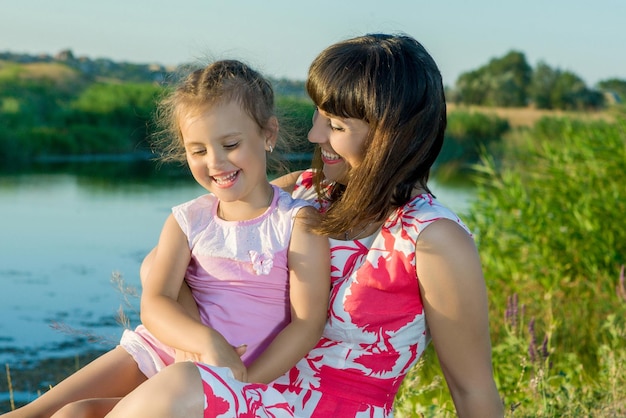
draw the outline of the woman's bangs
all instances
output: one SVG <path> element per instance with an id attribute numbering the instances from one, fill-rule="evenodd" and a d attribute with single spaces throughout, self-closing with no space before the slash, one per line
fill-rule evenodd
<path id="1" fill-rule="evenodd" d="M 327 113 L 336 116 L 346 118 L 367 119 L 364 110 L 364 106 L 355 94 L 355 91 L 358 91 L 358 87 L 355 83 L 355 78 L 353 73 L 342 68 L 332 68 L 332 66 L 328 66 L 325 71 L 319 71 L 310 75 L 306 85 L 307 92 L 312 100 L 318 108 Z"/>

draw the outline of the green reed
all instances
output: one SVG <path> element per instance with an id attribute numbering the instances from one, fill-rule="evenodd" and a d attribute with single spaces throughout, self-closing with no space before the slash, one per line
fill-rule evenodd
<path id="1" fill-rule="evenodd" d="M 626 291 L 624 281 L 624 266 L 626 262 L 626 169 L 626 119 L 619 116 L 615 122 L 583 122 L 567 119 L 543 119 L 532 128 L 509 137 L 498 159 L 484 154 L 482 163 L 476 166 L 478 193 L 467 220 L 475 235 L 483 263 L 490 299 L 490 315 L 493 351 L 494 373 L 508 416 L 515 417 L 610 417 L 626 415 L 626 374 L 620 364 L 626 364 Z M 411 372 L 396 401 L 397 416 L 450 417 L 455 416 L 450 397 L 438 367 L 434 350 L 430 348 L 420 366 Z"/>

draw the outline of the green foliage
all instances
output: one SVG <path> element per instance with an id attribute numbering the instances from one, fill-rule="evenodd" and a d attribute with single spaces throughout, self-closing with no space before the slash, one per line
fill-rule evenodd
<path id="1" fill-rule="evenodd" d="M 479 162 L 481 150 L 488 149 L 501 142 L 503 137 L 510 129 L 508 122 L 496 116 L 478 112 L 455 111 L 449 113 L 445 141 L 436 163 L 438 172 L 440 176 L 446 177 L 446 173 L 452 173 L 457 174 L 468 171 L 472 165 Z"/>
<path id="2" fill-rule="evenodd" d="M 281 130 L 288 134 L 287 138 L 289 142 L 288 147 L 289 151 L 293 153 L 298 153 L 309 154 L 313 152 L 314 146 L 307 139 L 308 132 L 311 127 L 312 118 L 315 108 L 310 99 L 290 96 L 278 96 L 276 102 L 277 112 L 282 123 Z"/>
<path id="3" fill-rule="evenodd" d="M 563 72 L 558 72 L 558 77 L 555 84 L 554 89 L 550 92 L 553 106 L 555 108 L 567 110 L 574 110 L 597 109 L 604 105 L 604 98 L 601 93 L 588 89 L 582 79 L 572 72 L 565 71 Z"/>
<path id="4" fill-rule="evenodd" d="M 626 103 L 626 80 L 613 78 L 599 82 L 598 87 L 604 92 L 610 93 L 615 95 L 619 103 Z"/>
<path id="5" fill-rule="evenodd" d="M 600 331 L 604 322 L 615 312 L 626 313 L 626 304 L 615 293 L 616 278 L 621 265 L 626 264 L 626 228 L 621 228 L 626 207 L 626 173 L 623 168 L 626 160 L 626 119 L 615 123 L 599 122 L 589 123 L 564 119 L 543 119 L 527 134 L 525 147 L 506 157 L 499 168 L 487 158 L 479 169 L 485 174 L 471 217 L 472 228 L 476 231 L 487 280 L 491 292 L 495 324 L 492 328 L 495 341 L 505 341 L 509 332 L 498 319 L 510 295 L 524 295 L 526 315 L 536 319 L 537 332 L 549 333 L 554 352 L 552 359 L 560 374 L 567 373 L 572 364 L 558 365 L 562 362 L 580 363 L 585 373 L 568 377 L 593 381 L 602 369 L 599 353 L 608 336 Z M 620 350 L 626 350 L 626 344 L 623 340 Z"/>
<path id="6" fill-rule="evenodd" d="M 23 77 L 21 72 L 4 70 L 0 79 L 0 120 L 5 128 L 0 137 L 0 162 L 15 164 L 57 156 L 68 155 L 110 153 L 116 154 L 135 152 L 147 147 L 148 127 L 154 110 L 156 97 L 163 90 L 158 86 L 148 83 L 85 83 L 80 80 L 73 85 L 46 77 L 34 78 Z"/>
<path id="7" fill-rule="evenodd" d="M 12 123 L 9 127 L 19 124 L 23 126 L 37 124 L 44 124 L 50 122 L 54 117 L 55 113 L 59 107 L 68 98 L 69 93 L 58 89 L 56 85 L 50 80 L 45 79 L 39 80 L 25 80 L 18 78 L 12 79 L 4 79 L 0 80 L 0 98 L 2 105 L 1 115 L 12 115 Z"/>
<path id="8" fill-rule="evenodd" d="M 71 109 L 86 113 L 93 113 L 108 116 L 120 116 L 126 113 L 137 114 L 144 118 L 149 116 L 153 110 L 156 97 L 161 93 L 162 89 L 157 85 L 144 83 L 145 84 L 129 83 L 120 84 L 104 83 L 94 83 L 82 92 L 70 105 Z"/>
<path id="9" fill-rule="evenodd" d="M 523 54 L 519 52 L 512 51 L 503 57 L 493 59 L 486 65 L 476 70 L 462 74 L 456 82 L 456 91 L 450 96 L 462 103 L 472 105 L 511 107 L 524 107 L 531 103 L 538 108 L 545 109 L 579 110 L 603 108 L 606 104 L 603 95 L 600 91 L 589 89 L 580 77 L 569 71 L 563 71 L 549 67 L 545 62 L 539 62 L 534 71 L 527 63 Z M 606 84 L 608 91 L 617 86 L 617 91 L 623 91 L 623 87 L 619 82 L 611 81 Z"/>
<path id="10" fill-rule="evenodd" d="M 593 123 L 564 119 L 541 119 L 527 137 L 525 146 L 512 155 L 505 156 L 504 169 L 500 171 L 488 160 L 480 169 L 487 175 L 479 192 L 479 210 L 475 210 L 475 221 L 484 240 L 496 240 L 499 245 L 487 248 L 495 251 L 490 260 L 513 255 L 519 262 L 528 263 L 537 268 L 534 279 L 546 290 L 562 287 L 582 279 L 588 279 L 602 272 L 615 271 L 626 259 L 626 229 L 611 227 L 622 224 L 619 218 L 626 210 L 624 162 L 626 158 L 625 120 L 616 123 L 598 122 Z M 502 225 L 497 231 L 489 227 L 489 223 L 505 212 L 511 224 Z M 498 274 L 503 278 L 510 277 L 512 265 Z M 603 237 L 597 243 L 590 237 Z M 601 290 L 610 290 L 605 283 Z"/>
<path id="11" fill-rule="evenodd" d="M 532 69 L 528 64 L 523 53 L 512 51 L 501 58 L 494 58 L 486 65 L 476 70 L 462 74 L 457 81 L 457 88 L 460 101 L 466 104 L 484 105 L 489 106 L 515 107 L 527 106 L 527 90 L 531 77 Z"/>
<path id="12" fill-rule="evenodd" d="M 490 297 L 490 315 L 493 351 L 494 374 L 509 417 L 612 417 L 626 415 L 626 374 L 622 371 L 626 360 L 626 287 L 624 275 L 626 260 L 626 231 L 623 220 L 626 209 L 626 171 L 626 119 L 622 118 L 614 122 L 585 122 L 563 119 L 544 119 L 531 130 L 521 134 L 525 140 L 515 151 L 504 154 L 497 165 L 489 155 L 476 168 L 482 175 L 477 196 L 467 220 L 476 237 Z M 454 417 L 450 410 L 450 398 L 432 353 L 427 351 L 424 362 L 408 376 L 396 401 L 399 416 Z"/>
<path id="13" fill-rule="evenodd" d="M 282 78 L 280 79 L 272 79 L 270 78 L 276 97 L 286 97 L 304 99 L 306 100 L 308 97 L 306 93 L 305 87 L 305 83 L 303 81 L 299 81 Z"/>
<path id="14" fill-rule="evenodd" d="M 555 104 L 553 102 L 553 92 L 555 89 L 559 75 L 558 71 L 550 67 L 544 62 L 539 62 L 536 67 L 532 75 L 531 82 L 529 88 L 529 97 L 536 107 L 540 109 L 553 109 Z"/>
<path id="15" fill-rule="evenodd" d="M 47 160 L 69 155 L 134 153 L 147 150 L 152 120 L 158 98 L 163 92 L 163 87 L 148 82 L 92 81 L 80 76 L 72 69 L 59 64 L 37 68 L 31 68 L 15 64 L 0 64 L 0 121 L 4 129 L 0 134 L 0 163 L 17 165 L 36 160 Z M 277 106 L 286 143 L 282 145 L 281 153 L 300 153 L 309 161 L 313 146 L 306 140 L 314 108 L 310 100 L 304 98 L 304 83 L 278 79 L 276 88 L 286 95 L 277 95 Z M 143 66 L 122 65 L 117 67 L 119 71 L 126 71 L 133 80 L 134 74 L 145 70 Z M 90 63 L 95 66 L 107 64 L 97 60 Z"/>

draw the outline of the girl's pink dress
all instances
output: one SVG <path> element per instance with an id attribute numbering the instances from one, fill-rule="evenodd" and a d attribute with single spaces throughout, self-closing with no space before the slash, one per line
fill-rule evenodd
<path id="1" fill-rule="evenodd" d="M 247 384 L 234 380 L 228 369 L 197 364 L 202 377 L 205 396 L 205 417 L 351 417 L 390 417 L 395 396 L 406 374 L 422 354 L 430 339 L 415 268 L 415 243 L 421 231 L 437 219 L 451 219 L 467 229 L 455 214 L 441 205 L 429 193 L 415 197 L 386 220 L 380 230 L 371 237 L 352 241 L 331 240 L 331 273 L 332 285 L 328 320 L 321 340 L 297 365 L 270 385 Z M 294 196 L 313 200 L 312 173 L 308 170 L 299 179 Z"/>
<path id="2" fill-rule="evenodd" d="M 187 237 L 191 253 L 191 261 L 185 276 L 199 309 L 202 322 L 219 331 L 232 346 L 247 344 L 247 349 L 241 360 L 248 366 L 270 343 L 273 339 L 290 321 L 288 252 L 290 240 L 296 214 L 302 207 L 310 204 L 303 200 L 294 199 L 287 193 L 274 186 L 274 197 L 268 209 L 259 217 L 244 221 L 225 221 L 217 216 L 218 199 L 213 195 L 207 194 L 173 208 L 172 212 L 180 227 Z M 149 378 L 164 367 L 174 362 L 175 352 L 171 347 L 160 342 L 141 324 L 133 331 L 125 330 L 120 343 L 134 358 L 145 375 Z"/>

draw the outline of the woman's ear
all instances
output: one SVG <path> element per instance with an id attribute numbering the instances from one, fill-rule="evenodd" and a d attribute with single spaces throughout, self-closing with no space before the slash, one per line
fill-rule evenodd
<path id="1" fill-rule="evenodd" d="M 279 129 L 279 125 L 278 120 L 274 115 L 268 120 L 265 130 L 264 128 L 265 144 L 265 149 L 271 152 L 275 148 L 278 136 Z"/>

